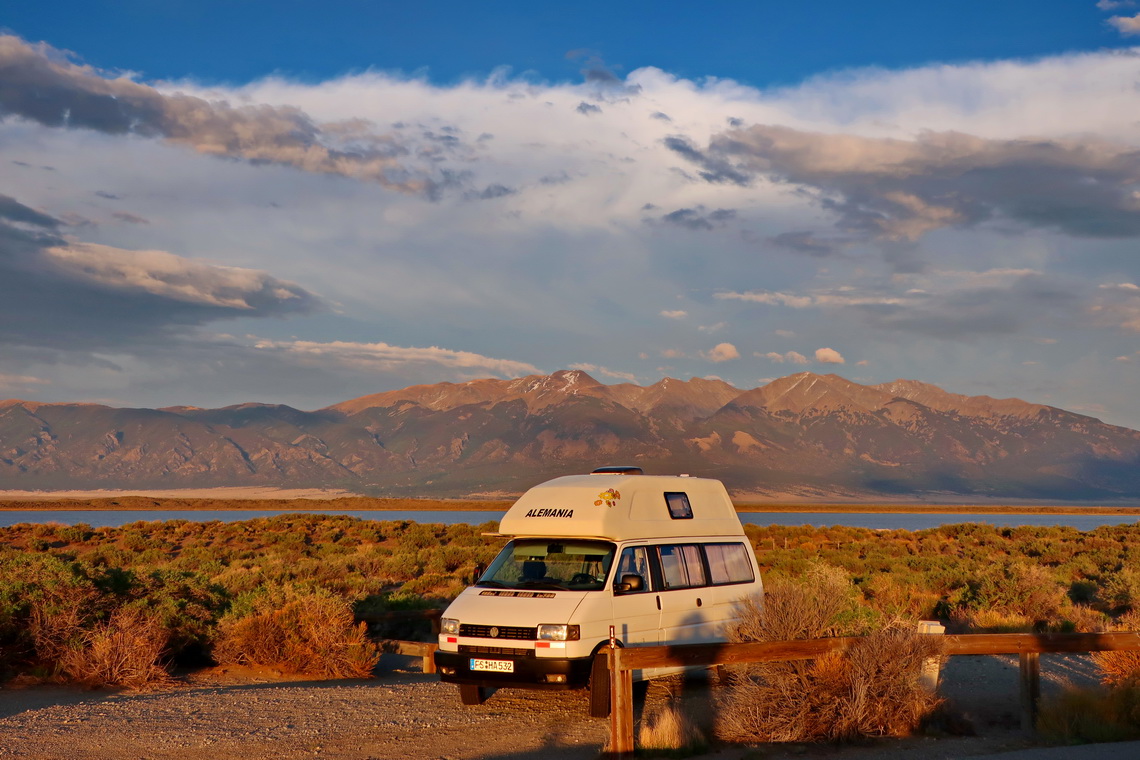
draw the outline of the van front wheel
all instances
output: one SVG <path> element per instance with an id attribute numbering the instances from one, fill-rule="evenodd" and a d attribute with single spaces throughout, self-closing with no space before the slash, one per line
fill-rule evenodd
<path id="1" fill-rule="evenodd" d="M 607 718 L 610 714 L 610 685 L 608 660 L 604 650 L 595 654 L 588 686 L 589 694 L 589 712 L 591 718 Z"/>
<path id="2" fill-rule="evenodd" d="M 464 705 L 481 705 L 487 700 L 487 693 L 485 687 L 467 684 L 459 684 L 460 701 Z"/>

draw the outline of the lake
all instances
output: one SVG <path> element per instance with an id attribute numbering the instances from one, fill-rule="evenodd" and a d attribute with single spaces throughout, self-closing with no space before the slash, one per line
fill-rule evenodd
<path id="1" fill-rule="evenodd" d="M 878 529 L 900 529 L 913 531 L 948 524 L 975 522 L 1001 526 L 1067 526 L 1082 530 L 1091 530 L 1100 526 L 1130 524 L 1137 521 L 1129 515 L 986 514 L 956 513 L 740 513 L 741 522 L 748 524 L 796 526 L 800 525 L 825 526 L 837 525 Z M 100 510 L 0 510 L 0 527 L 24 523 L 86 524 L 96 527 L 108 526 L 115 527 L 138 521 L 186 520 L 199 522 L 216 521 L 230 522 L 291 513 L 303 513 L 297 510 L 149 510 L 125 511 Z M 367 510 L 353 511 L 323 510 L 305 510 L 310 514 L 341 514 L 371 520 L 409 520 L 418 522 L 451 524 L 464 523 L 476 525 L 500 519 L 504 513 L 500 511 Z"/>

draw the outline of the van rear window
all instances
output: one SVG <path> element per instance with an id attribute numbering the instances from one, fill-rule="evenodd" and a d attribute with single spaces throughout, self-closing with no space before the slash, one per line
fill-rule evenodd
<path id="1" fill-rule="evenodd" d="M 704 544 L 712 585 L 750 582 L 754 581 L 754 574 L 745 545 L 738 543 L 729 544 Z"/>

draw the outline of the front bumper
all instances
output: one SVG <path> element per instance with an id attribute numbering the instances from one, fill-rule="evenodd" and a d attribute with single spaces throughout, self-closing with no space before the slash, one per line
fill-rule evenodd
<path id="1" fill-rule="evenodd" d="M 548 689 L 570 689 L 584 687 L 588 681 L 594 658 L 542 658 L 499 655 L 484 655 L 465 652 L 451 652 L 436 650 L 434 660 L 442 681 L 450 683 L 475 685 L 487 687 L 514 687 Z M 471 671 L 470 666 L 472 657 L 500 660 L 511 660 L 514 664 L 514 673 Z M 547 675 L 565 675 L 565 683 L 551 683 L 547 681 Z"/>

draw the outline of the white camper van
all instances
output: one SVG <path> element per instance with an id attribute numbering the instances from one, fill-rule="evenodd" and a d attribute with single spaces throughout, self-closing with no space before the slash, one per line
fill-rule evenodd
<path id="1" fill-rule="evenodd" d="M 464 590 L 444 612 L 435 661 L 443 682 L 458 683 L 463 704 L 480 704 L 488 687 L 563 688 L 591 687 L 591 715 L 608 715 L 608 684 L 601 666 L 591 679 L 598 650 L 608 643 L 611 625 L 620 646 L 723 642 L 726 627 L 737 619 L 737 600 L 763 591 L 755 557 L 724 486 L 717 480 L 679 476 L 649 476 L 632 467 L 605 467 L 591 474 L 560 477 L 529 489 L 500 521 L 500 535 L 512 537 L 474 586 Z M 633 674 L 642 679 L 671 672 L 662 670 Z"/>

